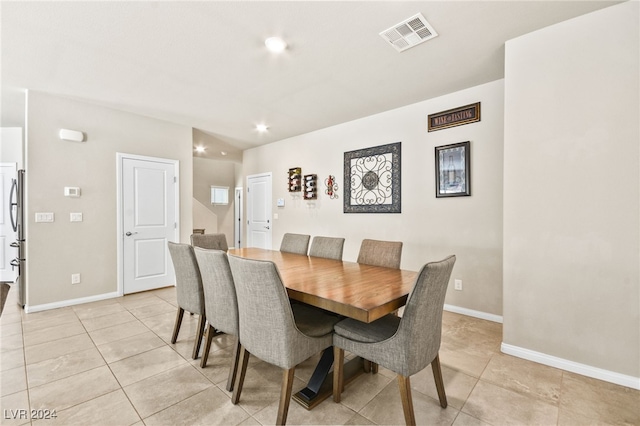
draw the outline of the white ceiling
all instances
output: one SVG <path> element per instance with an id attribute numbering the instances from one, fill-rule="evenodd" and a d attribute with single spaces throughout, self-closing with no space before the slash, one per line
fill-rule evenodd
<path id="1" fill-rule="evenodd" d="M 208 145 L 207 156 L 216 157 L 220 150 L 241 150 L 363 117 L 502 78 L 505 41 L 525 33 L 620 2 L 608 1 L 303 1 L 99 2 L 1 2 L 1 21 L 3 126 L 10 125 L 22 111 L 12 111 L 12 96 L 27 88 L 81 99 L 197 128 Z M 377 34 L 417 13 L 422 13 L 440 36 L 399 54 Z M 265 50 L 264 39 L 277 34 L 288 42 L 289 48 L 279 57 Z M 269 125 L 267 134 L 259 134 L 253 127 L 260 122 Z"/>

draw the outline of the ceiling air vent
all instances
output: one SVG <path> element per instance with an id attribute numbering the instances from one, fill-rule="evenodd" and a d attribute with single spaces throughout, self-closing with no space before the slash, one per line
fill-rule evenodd
<path id="1" fill-rule="evenodd" d="M 427 22 L 423 15 L 419 13 L 392 27 L 380 33 L 380 36 L 392 45 L 397 51 L 401 52 L 433 38 L 438 35 L 431 25 Z"/>

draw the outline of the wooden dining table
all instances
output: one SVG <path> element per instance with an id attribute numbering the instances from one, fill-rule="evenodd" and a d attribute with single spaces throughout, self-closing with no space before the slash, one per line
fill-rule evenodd
<path id="1" fill-rule="evenodd" d="M 416 272 L 303 255 L 258 248 L 229 249 L 228 254 L 248 259 L 270 261 L 276 265 L 291 300 L 297 301 L 366 323 L 372 322 L 404 306 L 415 280 Z M 325 350 L 306 388 L 295 394 L 292 398 L 309 410 L 331 395 L 331 384 L 332 378 L 328 373 L 333 362 L 333 349 Z M 345 383 L 351 381 L 363 368 L 363 360 L 356 360 L 349 365 L 345 365 Z"/>

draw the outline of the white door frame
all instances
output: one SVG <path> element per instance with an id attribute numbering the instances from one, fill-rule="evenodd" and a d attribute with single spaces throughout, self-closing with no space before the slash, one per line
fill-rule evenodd
<path id="1" fill-rule="evenodd" d="M 243 242 L 242 239 L 242 233 L 243 225 L 242 221 L 244 220 L 243 213 L 243 187 L 235 187 L 234 203 L 234 239 L 233 248 L 241 248 Z"/>
<path id="2" fill-rule="evenodd" d="M 123 214 L 122 210 L 123 184 L 122 174 L 123 170 L 122 164 L 125 159 L 129 159 L 158 162 L 172 164 L 175 168 L 177 182 L 175 188 L 175 210 L 176 226 L 174 234 L 174 240 L 178 242 L 180 234 L 180 196 L 179 161 L 177 160 L 131 154 L 116 152 L 116 170 L 117 188 L 116 207 L 117 227 L 116 231 L 117 241 L 117 292 L 118 296 L 124 296 L 124 271 L 123 264 L 124 260 L 123 237 L 124 233 L 123 226 Z"/>

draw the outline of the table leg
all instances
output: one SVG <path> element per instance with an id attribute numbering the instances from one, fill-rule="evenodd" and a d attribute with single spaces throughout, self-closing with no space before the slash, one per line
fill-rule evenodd
<path id="1" fill-rule="evenodd" d="M 293 399 L 308 410 L 310 410 L 332 395 L 333 391 L 333 374 L 329 374 L 334 361 L 333 350 L 333 346 L 325 349 L 306 387 L 293 395 Z M 357 357 L 344 364 L 344 381 L 345 385 L 349 383 L 358 376 L 364 372 L 363 365 L 363 358 Z"/>
<path id="2" fill-rule="evenodd" d="M 307 387 L 299 391 L 300 396 L 306 400 L 309 401 L 316 397 L 323 383 L 328 376 L 334 361 L 333 346 L 324 350 L 320 359 L 307 385 Z"/>

